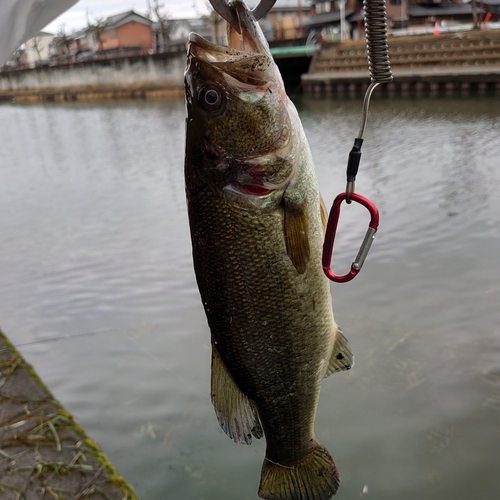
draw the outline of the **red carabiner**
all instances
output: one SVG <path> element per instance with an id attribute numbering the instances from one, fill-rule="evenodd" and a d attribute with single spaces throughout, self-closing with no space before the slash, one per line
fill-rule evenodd
<path id="1" fill-rule="evenodd" d="M 345 192 L 338 195 L 334 201 L 330 212 L 323 246 L 322 265 L 324 271 L 327 277 L 334 282 L 343 283 L 350 281 L 357 275 L 361 268 L 367 255 L 372 243 L 379 224 L 379 213 L 375 204 L 368 199 L 356 193 L 350 193 L 350 199 L 364 206 L 370 212 L 371 218 L 367 232 L 349 272 L 344 275 L 335 275 L 331 269 L 331 262 L 336 232 L 340 214 L 340 206 L 342 202 L 348 196 Z"/>

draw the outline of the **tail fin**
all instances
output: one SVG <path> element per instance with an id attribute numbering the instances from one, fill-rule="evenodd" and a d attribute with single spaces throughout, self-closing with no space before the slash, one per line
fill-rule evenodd
<path id="1" fill-rule="evenodd" d="M 328 500 L 336 493 L 340 483 L 339 473 L 328 451 L 320 444 L 316 442 L 314 449 L 302 460 L 292 467 L 278 465 L 267 460 L 263 463 L 261 479 L 259 490 L 259 496 L 267 500 Z"/>

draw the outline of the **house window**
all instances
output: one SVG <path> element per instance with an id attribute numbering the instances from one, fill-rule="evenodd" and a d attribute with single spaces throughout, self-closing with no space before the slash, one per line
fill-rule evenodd
<path id="1" fill-rule="evenodd" d="M 326 1 L 323 1 L 316 4 L 318 14 L 319 13 L 324 13 L 329 12 L 330 8 L 330 1 L 324 2 Z"/>

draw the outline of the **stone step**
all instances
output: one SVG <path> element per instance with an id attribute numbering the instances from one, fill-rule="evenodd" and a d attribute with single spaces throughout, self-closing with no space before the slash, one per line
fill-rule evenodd
<path id="1" fill-rule="evenodd" d="M 453 54 L 448 57 L 437 56 L 434 54 L 427 54 L 416 57 L 407 56 L 403 57 L 394 57 L 390 55 L 391 68 L 402 67 L 412 68 L 417 67 L 442 66 L 467 66 L 490 65 L 500 65 L 500 51 L 495 52 L 486 53 L 478 54 L 479 53 L 468 54 Z M 366 57 L 354 60 L 350 59 L 339 60 L 317 61 L 314 67 L 314 72 L 345 71 L 354 71 L 368 69 L 368 62 Z"/>
<path id="2" fill-rule="evenodd" d="M 438 36 L 428 35 L 400 37 L 389 37 L 389 52 L 391 67 L 396 68 L 412 68 L 416 67 L 445 66 L 495 65 L 500 64 L 500 30 L 478 31 L 463 32 L 447 34 Z M 325 46 L 317 55 L 311 65 L 310 72 L 315 73 L 335 71 L 354 71 L 365 70 L 368 66 L 365 40 L 357 40 L 335 45 Z"/>

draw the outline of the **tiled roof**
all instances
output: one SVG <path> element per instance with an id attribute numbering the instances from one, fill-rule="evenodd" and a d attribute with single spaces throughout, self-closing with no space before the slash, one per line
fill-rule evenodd
<path id="1" fill-rule="evenodd" d="M 149 19 L 137 13 L 133 9 L 128 11 L 124 12 L 107 17 L 105 21 L 108 28 L 113 28 L 117 27 L 126 22 L 131 18 L 135 18 L 135 20 L 142 21 L 144 24 L 151 23 Z"/>
<path id="2" fill-rule="evenodd" d="M 408 11 L 409 17 L 445 16 L 450 15 L 472 15 L 472 8 L 470 4 L 439 4 L 435 5 L 429 5 L 425 6 L 421 5 L 409 5 Z"/>

